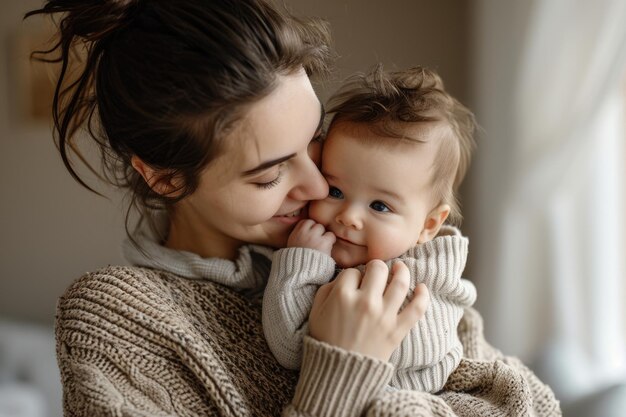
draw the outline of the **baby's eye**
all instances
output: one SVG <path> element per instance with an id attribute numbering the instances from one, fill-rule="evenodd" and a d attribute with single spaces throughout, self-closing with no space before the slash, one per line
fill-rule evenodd
<path id="1" fill-rule="evenodd" d="M 329 188 L 329 197 L 337 199 L 342 199 L 343 197 L 343 193 L 338 188 L 331 186 Z"/>
<path id="2" fill-rule="evenodd" d="M 392 210 L 384 203 L 380 201 L 375 201 L 370 204 L 370 208 L 371 208 L 376 211 L 381 212 L 388 212 Z"/>

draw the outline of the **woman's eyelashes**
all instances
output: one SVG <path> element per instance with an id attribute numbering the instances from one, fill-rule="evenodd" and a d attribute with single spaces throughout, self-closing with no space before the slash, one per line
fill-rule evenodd
<path id="1" fill-rule="evenodd" d="M 289 161 L 287 161 L 279 164 L 276 168 L 278 171 L 276 177 L 269 181 L 261 181 L 251 183 L 259 188 L 264 189 L 270 189 L 277 185 L 281 182 L 283 175 L 283 169 Z M 315 136 L 309 143 L 307 150 L 308 152 L 312 146 L 319 146 L 323 138 L 321 132 L 318 132 Z"/>
<path id="2" fill-rule="evenodd" d="M 272 188 L 280 183 L 281 177 L 280 173 L 279 176 L 274 179 L 271 181 L 263 183 L 255 183 L 256 186 L 262 189 L 268 189 Z"/>
<path id="3" fill-rule="evenodd" d="M 262 182 L 258 182 L 252 183 L 256 186 L 261 189 L 270 189 L 274 187 L 279 184 L 282 179 L 282 164 L 283 166 L 282 162 L 278 167 L 278 172 L 275 178 L 269 181 Z"/>

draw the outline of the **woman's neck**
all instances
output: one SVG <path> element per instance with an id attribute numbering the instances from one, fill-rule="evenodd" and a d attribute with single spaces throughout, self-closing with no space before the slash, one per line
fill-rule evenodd
<path id="1" fill-rule="evenodd" d="M 217 230 L 210 229 L 200 221 L 195 221 L 187 216 L 176 216 L 173 211 L 170 216 L 170 224 L 168 236 L 165 242 L 165 246 L 170 249 L 187 251 L 198 255 L 204 258 L 220 258 L 233 260 L 237 258 L 239 248 L 244 244 L 242 242 L 225 235 Z"/>

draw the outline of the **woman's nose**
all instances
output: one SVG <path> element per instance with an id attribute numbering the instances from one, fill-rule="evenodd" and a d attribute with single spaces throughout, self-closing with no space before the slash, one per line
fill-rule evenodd
<path id="1" fill-rule="evenodd" d="M 318 200 L 328 197 L 328 184 L 316 165 L 311 159 L 308 159 L 298 178 L 298 183 L 292 190 L 290 194 L 291 198 L 301 201 Z"/>
<path id="2" fill-rule="evenodd" d="M 363 227 L 363 220 L 361 214 L 358 209 L 352 205 L 348 204 L 344 204 L 343 206 L 336 216 L 335 221 L 342 225 L 346 227 L 355 229 L 360 231 Z"/>

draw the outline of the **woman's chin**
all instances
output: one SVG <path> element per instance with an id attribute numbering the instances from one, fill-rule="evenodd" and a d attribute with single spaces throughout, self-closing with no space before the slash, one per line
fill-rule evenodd
<path id="1" fill-rule="evenodd" d="M 278 249 L 283 248 L 287 246 L 287 244 L 289 233 L 281 235 L 279 235 L 270 237 L 265 245 L 268 246 Z"/>
<path id="2" fill-rule="evenodd" d="M 308 213 L 307 206 L 303 208 L 287 215 L 276 215 L 271 218 L 263 225 L 266 232 L 263 242 L 255 242 L 276 248 L 281 248 L 286 247 L 289 235 L 295 227 L 298 222 L 308 218 Z"/>
<path id="3" fill-rule="evenodd" d="M 295 226 L 295 224 L 290 225 L 282 224 L 278 224 L 273 221 L 269 221 L 263 228 L 264 230 L 262 234 L 257 236 L 257 238 L 250 239 L 247 243 L 249 243 L 267 246 L 275 248 L 281 248 L 286 247 L 289 235 Z"/>

